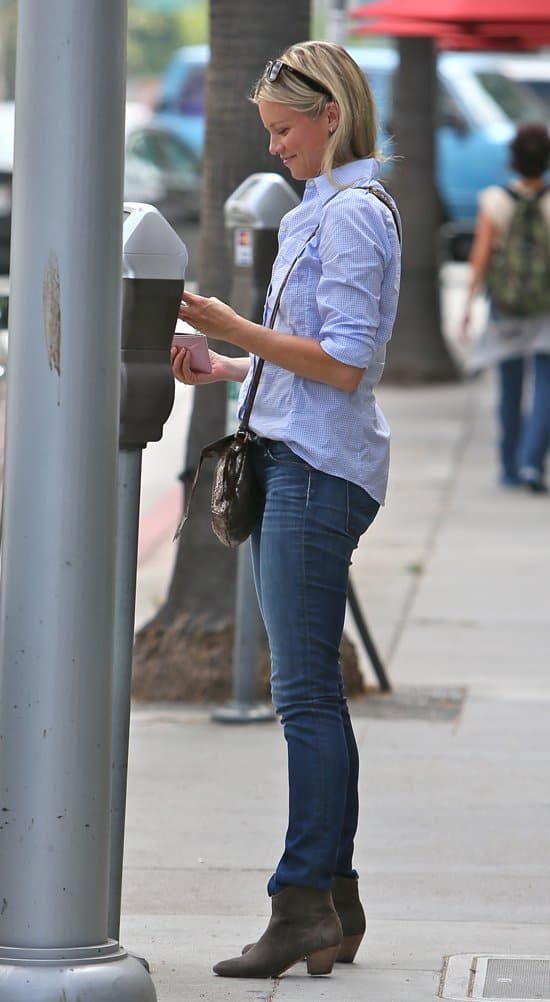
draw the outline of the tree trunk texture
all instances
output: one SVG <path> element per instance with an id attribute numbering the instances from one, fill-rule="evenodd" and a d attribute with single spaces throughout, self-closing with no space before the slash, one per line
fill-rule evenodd
<path id="1" fill-rule="evenodd" d="M 391 190 L 397 201 L 403 224 L 402 284 L 397 320 L 388 349 L 384 381 L 406 384 L 455 380 L 459 374 L 444 342 L 441 326 L 437 235 L 441 209 L 435 178 L 435 131 L 437 88 L 435 44 L 431 38 L 400 38 L 399 43 L 399 65 L 395 83 L 392 126 L 395 132 L 397 160 L 394 165 Z"/>
<path id="2" fill-rule="evenodd" d="M 225 201 L 245 178 L 258 171 L 273 171 L 287 175 L 278 159 L 269 155 L 267 137 L 255 106 L 247 98 L 268 59 L 275 57 L 290 44 L 309 37 L 310 0 L 283 0 L 269 5 L 262 0 L 210 0 L 210 36 L 211 58 L 207 79 L 207 110 L 199 248 L 199 284 L 201 293 L 230 301 L 232 266 L 223 213 Z M 209 464 L 201 476 L 193 500 L 192 514 L 180 539 L 167 600 L 155 618 L 136 635 L 133 671 L 133 695 L 135 699 L 216 702 L 231 695 L 236 573 L 236 552 L 221 546 L 212 533 L 209 514 L 212 470 Z M 186 468 L 182 475 L 183 487 L 189 486 L 203 445 L 225 435 L 226 383 L 218 383 L 195 392 L 187 448 Z M 351 695 L 365 689 L 353 646 L 347 642 L 342 647 L 346 691 Z M 259 658 L 259 698 L 265 698 L 268 691 L 269 660 L 264 633 Z M 213 342 L 211 346 L 228 354 L 240 354 L 230 346 Z"/>

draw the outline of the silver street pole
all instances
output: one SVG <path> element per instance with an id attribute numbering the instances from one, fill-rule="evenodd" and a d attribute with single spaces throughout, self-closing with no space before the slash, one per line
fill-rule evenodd
<path id="1" fill-rule="evenodd" d="M 327 39 L 343 46 L 345 43 L 347 35 L 346 22 L 346 11 L 347 5 L 346 0 L 331 0 L 329 10 L 327 22 Z"/>
<path id="2" fill-rule="evenodd" d="M 108 937 L 109 854 L 114 580 L 120 351 L 122 200 L 126 25 L 126 0 L 19 0 L 16 93 L 16 127 L 10 313 L 10 370 L 8 379 L 2 582 L 0 612 L 0 1002 L 65 1001 L 155 1002 L 155 991 L 145 968 Z"/>
<path id="3" fill-rule="evenodd" d="M 118 464 L 117 507 L 117 532 L 115 574 L 115 611 L 112 752 L 111 834 L 108 935 L 115 940 L 119 939 L 123 866 L 131 697 L 132 660 L 135 619 L 136 580 L 142 453 L 142 448 L 120 449 Z"/>

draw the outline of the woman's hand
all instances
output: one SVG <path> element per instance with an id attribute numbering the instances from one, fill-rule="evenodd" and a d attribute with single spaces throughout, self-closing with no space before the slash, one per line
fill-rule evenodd
<path id="1" fill-rule="evenodd" d="M 173 374 L 175 379 L 187 385 L 203 385 L 226 379 L 224 367 L 225 357 L 209 349 L 209 354 L 211 366 L 211 372 L 207 373 L 195 371 L 191 369 L 192 352 L 185 348 L 171 347 L 171 361 Z"/>
<path id="2" fill-rule="evenodd" d="M 184 292 L 178 315 L 180 319 L 213 338 L 232 342 L 232 330 L 236 321 L 240 319 L 233 309 L 226 304 L 214 297 L 208 298 L 186 292 Z"/>
<path id="3" fill-rule="evenodd" d="M 176 380 L 192 386 L 208 384 L 218 381 L 229 381 L 242 382 L 246 377 L 250 363 L 249 357 L 230 357 L 219 354 L 209 349 L 211 368 L 211 373 L 196 372 L 191 369 L 192 352 L 184 348 L 171 347 L 171 361 L 173 374 Z"/>

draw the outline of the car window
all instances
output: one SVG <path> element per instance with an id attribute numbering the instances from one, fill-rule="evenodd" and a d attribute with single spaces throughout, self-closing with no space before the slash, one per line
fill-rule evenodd
<path id="1" fill-rule="evenodd" d="M 177 109 L 181 114 L 196 115 L 203 115 L 205 111 L 206 66 L 199 66 L 197 65 L 190 70 L 186 77 L 177 99 Z"/>
<path id="2" fill-rule="evenodd" d="M 147 132 L 143 132 L 135 135 L 128 143 L 128 152 L 136 157 L 149 163 L 159 168 L 164 166 L 162 146 L 157 136 L 153 133 Z"/>
<path id="3" fill-rule="evenodd" d="M 169 167 L 175 169 L 185 168 L 191 171 L 195 168 L 196 164 L 195 158 L 191 152 L 185 146 L 172 136 L 166 135 L 158 138 L 162 140 L 161 141 L 164 163 Z"/>
<path id="4" fill-rule="evenodd" d="M 437 84 L 436 99 L 436 125 L 439 127 L 451 127 L 463 132 L 468 131 L 468 123 L 458 104 L 453 96 L 442 81 L 438 80 Z"/>
<path id="5" fill-rule="evenodd" d="M 478 71 L 477 75 L 485 89 L 513 122 L 536 120 L 544 117 L 545 113 L 538 100 L 526 87 L 498 72 L 486 71 Z"/>
<path id="6" fill-rule="evenodd" d="M 544 101 L 546 105 L 550 104 L 550 80 L 538 80 L 525 78 L 525 84 L 536 94 L 538 98 Z M 546 113 L 548 116 L 548 111 Z"/>
<path id="7" fill-rule="evenodd" d="M 197 179 L 200 173 L 198 164 L 196 159 L 193 155 L 185 146 L 172 136 L 166 135 L 157 137 L 161 146 L 163 162 L 167 170 L 176 173 L 181 177 L 185 176 L 192 180 Z"/>

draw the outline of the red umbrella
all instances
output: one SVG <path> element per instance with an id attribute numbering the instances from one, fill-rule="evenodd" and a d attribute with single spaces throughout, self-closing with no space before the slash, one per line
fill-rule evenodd
<path id="1" fill-rule="evenodd" d="M 550 3 L 546 0 L 497 0 L 459 0 L 380 0 L 376 1 L 350 11 L 350 16 L 356 18 L 366 18 L 390 16 L 451 22 L 458 24 L 481 21 L 488 22 L 515 21 L 522 20 L 550 23 Z"/>
<path id="2" fill-rule="evenodd" d="M 381 34 L 399 37 L 433 37 L 441 49 L 509 49 L 514 51 L 533 49 L 550 42 L 550 0 L 500 0 L 497 7 L 494 0 L 376 0 L 349 13 L 354 18 L 367 18 L 366 23 L 354 29 L 354 34 Z"/>
<path id="3" fill-rule="evenodd" d="M 388 16 L 354 28 L 354 35 L 380 34 L 402 36 L 434 37 L 442 47 L 447 38 L 453 39 L 454 43 L 463 42 L 469 46 L 482 47 L 486 45 L 493 48 L 509 44 L 513 48 L 525 47 L 530 48 L 537 47 L 550 42 L 550 25 L 508 23 L 493 25 L 479 23 L 474 26 L 465 24 L 449 24 L 441 21 L 415 20 Z"/>

